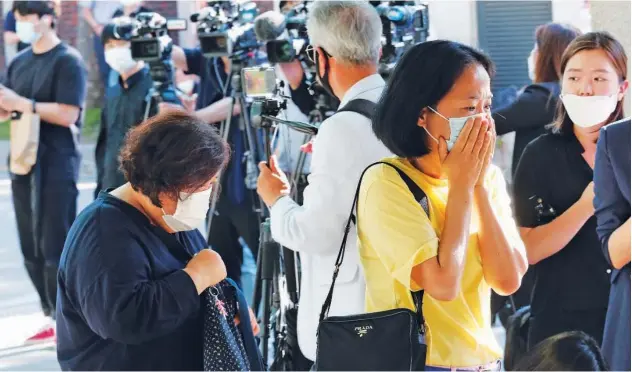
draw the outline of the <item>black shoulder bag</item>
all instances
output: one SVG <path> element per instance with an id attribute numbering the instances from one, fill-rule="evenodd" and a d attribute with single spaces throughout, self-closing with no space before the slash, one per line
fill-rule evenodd
<path id="1" fill-rule="evenodd" d="M 425 324 L 422 309 L 424 291 L 411 292 L 416 311 L 404 308 L 347 316 L 328 316 L 332 300 L 336 279 L 344 258 L 346 243 L 359 194 L 362 179 L 367 170 L 377 164 L 385 164 L 395 169 L 404 181 L 415 198 L 429 217 L 429 209 L 427 196 L 403 171 L 391 164 L 384 162 L 378 162 L 371 165 L 364 170 L 359 180 L 350 215 L 347 222 L 339 253 L 337 257 L 331 287 L 322 308 L 317 335 L 317 348 L 315 370 L 359 371 L 363 370 L 416 371 L 425 369 L 427 346 L 425 340 Z"/>

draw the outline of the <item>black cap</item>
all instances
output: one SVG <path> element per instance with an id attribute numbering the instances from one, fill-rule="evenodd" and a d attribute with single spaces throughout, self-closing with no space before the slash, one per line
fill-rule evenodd
<path id="1" fill-rule="evenodd" d="M 129 41 L 131 38 L 131 32 L 133 28 L 132 21 L 129 17 L 120 17 L 112 19 L 107 25 L 104 26 L 101 35 L 101 40 L 104 46 L 109 40 L 122 40 Z"/>
<path id="2" fill-rule="evenodd" d="M 40 17 L 44 15 L 51 15 L 56 16 L 55 6 L 55 2 L 51 1 L 14 1 L 12 7 L 12 11 L 19 13 L 21 15 L 25 16 L 33 14 L 37 15 Z"/>

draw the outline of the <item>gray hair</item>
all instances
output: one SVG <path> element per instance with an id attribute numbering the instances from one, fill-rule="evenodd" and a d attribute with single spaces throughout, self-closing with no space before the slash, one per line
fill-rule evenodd
<path id="1" fill-rule="evenodd" d="M 307 28 L 311 44 L 323 48 L 334 57 L 344 62 L 355 64 L 378 63 L 381 46 L 382 23 L 376 9 L 367 1 L 339 1 L 317 0 L 312 3 L 307 22 Z"/>

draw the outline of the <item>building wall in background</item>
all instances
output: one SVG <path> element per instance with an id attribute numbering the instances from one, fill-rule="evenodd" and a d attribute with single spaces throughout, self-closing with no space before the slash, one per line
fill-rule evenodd
<path id="1" fill-rule="evenodd" d="M 73 0 L 65 0 L 61 2 L 61 14 L 58 14 L 57 32 L 59 37 L 70 45 L 75 46 L 77 45 L 77 38 L 79 30 L 78 26 L 80 21 L 78 5 L 78 2 Z"/>
<path id="2" fill-rule="evenodd" d="M 431 0 L 428 5 L 429 15 L 430 39 L 443 39 L 450 40 L 473 46 L 478 46 L 478 31 L 476 13 L 476 5 L 475 1 L 467 0 L 457 0 L 453 1 L 437 0 Z"/>
<path id="3" fill-rule="evenodd" d="M 590 1 L 590 10 L 593 30 L 598 31 L 609 31 L 623 46 L 630 60 L 631 55 L 631 30 L 630 25 L 631 9 L 631 5 L 630 1 Z M 626 116 L 630 116 L 631 112 L 630 88 L 626 94 L 625 113 Z M 631 80 L 630 62 L 628 62 L 628 80 Z"/>
<path id="4" fill-rule="evenodd" d="M 429 0 L 429 8 L 431 35 L 431 39 L 446 39 L 456 41 L 473 46 L 479 47 L 476 2 L 475 0 Z M 553 22 L 569 23 L 574 25 L 585 32 L 590 31 L 591 27 L 589 4 L 588 0 L 552 0 Z"/>
<path id="5" fill-rule="evenodd" d="M 571 24 L 578 28 L 585 33 L 590 32 L 592 28 L 589 7 L 589 2 L 586 0 L 553 0 L 552 2 L 553 20 L 554 22 Z"/>

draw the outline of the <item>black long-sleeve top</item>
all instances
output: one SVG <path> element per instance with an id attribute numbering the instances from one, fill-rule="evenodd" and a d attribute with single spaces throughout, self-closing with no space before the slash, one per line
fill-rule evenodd
<path id="1" fill-rule="evenodd" d="M 540 83 L 527 86 L 514 103 L 493 112 L 493 117 L 495 122 L 497 134 L 502 135 L 512 132 L 516 132 L 514 147 L 512 166 L 512 174 L 515 173 L 516 167 L 525 148 L 530 142 L 546 132 L 545 126 L 553 122 L 560 92 L 560 87 L 558 82 L 549 82 L 545 83 Z"/>

